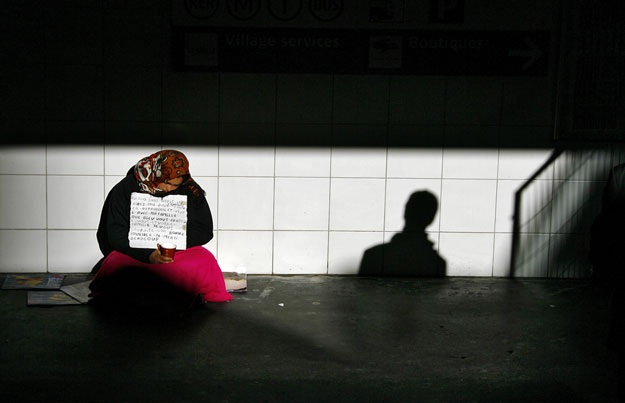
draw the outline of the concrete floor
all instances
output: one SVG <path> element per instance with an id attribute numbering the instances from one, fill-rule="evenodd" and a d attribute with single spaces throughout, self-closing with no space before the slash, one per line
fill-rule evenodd
<path id="1" fill-rule="evenodd" d="M 249 276 L 247 294 L 236 294 L 234 300 L 178 313 L 138 310 L 125 314 L 115 311 L 104 312 L 89 306 L 26 307 L 26 291 L 0 291 L 0 401 L 7 402 L 391 402 L 616 402 L 616 357 L 606 346 L 608 326 L 608 297 L 603 290 L 584 281 L 550 280 L 518 280 L 483 278 L 409 279 L 306 276 L 291 277 Z M 67 276 L 65 284 L 84 281 L 85 276 Z"/>

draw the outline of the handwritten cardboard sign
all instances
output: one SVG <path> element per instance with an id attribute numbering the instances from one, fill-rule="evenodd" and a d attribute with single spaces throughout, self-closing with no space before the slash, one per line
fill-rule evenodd
<path id="1" fill-rule="evenodd" d="M 133 192 L 131 198 L 129 243 L 132 248 L 147 248 L 156 249 L 157 243 L 172 242 L 176 244 L 178 250 L 186 249 L 187 209 L 187 195 L 169 195 L 161 198 L 152 196 L 148 194 Z"/>

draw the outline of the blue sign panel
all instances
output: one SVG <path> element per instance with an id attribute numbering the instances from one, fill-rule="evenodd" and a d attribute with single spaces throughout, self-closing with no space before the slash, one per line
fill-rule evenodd
<path id="1" fill-rule="evenodd" d="M 550 46 L 550 31 L 540 31 L 370 30 L 293 29 L 281 28 L 213 28 L 195 27 L 176 29 L 174 45 L 175 65 L 178 70 L 198 70 L 232 72 L 289 73 L 381 74 L 539 76 L 548 74 Z"/>

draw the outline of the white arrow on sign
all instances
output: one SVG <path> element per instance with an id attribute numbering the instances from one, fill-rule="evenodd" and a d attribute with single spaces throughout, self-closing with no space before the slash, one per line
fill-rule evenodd
<path id="1" fill-rule="evenodd" d="M 535 63 L 536 61 L 542 57 L 543 53 L 537 45 L 533 42 L 529 36 L 524 37 L 524 42 L 528 47 L 524 49 L 515 49 L 509 51 L 509 56 L 514 57 L 520 57 L 527 58 L 527 61 L 523 64 L 522 69 L 525 70 Z"/>

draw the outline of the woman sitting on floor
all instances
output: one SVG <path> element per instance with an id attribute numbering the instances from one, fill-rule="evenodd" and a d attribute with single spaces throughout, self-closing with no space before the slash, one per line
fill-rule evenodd
<path id="1" fill-rule="evenodd" d="M 104 204 L 97 233 L 98 244 L 105 258 L 96 266 L 97 273 L 90 286 L 94 300 L 117 292 L 120 284 L 121 273 L 139 273 L 139 283 L 145 274 L 159 279 L 192 297 L 200 295 L 204 301 L 221 302 L 233 299 L 226 290 L 222 272 L 213 254 L 202 246 L 213 238 L 213 225 L 211 213 L 203 190 L 191 177 L 189 171 L 189 162 L 184 154 L 175 150 L 162 150 L 142 159 L 129 170 L 125 178 L 115 185 L 109 193 Z M 156 197 L 163 197 L 169 195 L 187 195 L 186 250 L 177 250 L 173 260 L 161 254 L 158 248 L 154 249 L 131 248 L 129 240 L 131 196 L 135 192 L 146 193 Z"/>

